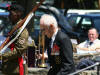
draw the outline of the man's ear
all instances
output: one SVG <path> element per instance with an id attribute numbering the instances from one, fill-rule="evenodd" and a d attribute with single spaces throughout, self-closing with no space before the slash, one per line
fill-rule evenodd
<path id="1" fill-rule="evenodd" d="M 50 28 L 53 28 L 53 24 L 50 24 Z"/>

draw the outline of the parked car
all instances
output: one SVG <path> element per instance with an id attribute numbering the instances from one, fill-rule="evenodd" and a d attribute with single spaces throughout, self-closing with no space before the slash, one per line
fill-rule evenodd
<path id="1" fill-rule="evenodd" d="M 94 27 L 98 29 L 100 32 L 99 23 L 100 17 L 99 13 L 93 14 L 94 13 L 82 14 L 72 14 L 68 16 L 67 17 L 67 21 L 66 18 L 62 12 L 58 9 L 54 7 L 50 6 L 41 5 L 35 13 L 34 22 L 34 34 L 31 35 L 34 36 L 35 41 L 38 40 L 38 36 L 40 28 L 39 27 L 39 20 L 41 16 L 42 15 L 48 13 L 46 14 L 50 14 L 54 16 L 55 16 L 56 20 L 57 18 L 58 24 L 61 30 L 67 34 L 70 38 L 70 39 L 74 39 L 78 42 L 76 43 L 79 43 L 87 39 L 88 39 L 87 32 L 90 27 Z"/>
<path id="2" fill-rule="evenodd" d="M 9 16 L 9 12 L 0 12 L 0 35 L 3 36 L 7 36 L 7 34 L 11 28 L 11 24 L 10 26 L 8 17 Z"/>
<path id="3" fill-rule="evenodd" d="M 98 31 L 100 35 L 100 14 L 81 14 L 83 15 L 77 14 L 73 14 L 74 15 L 70 15 L 68 18 L 67 16 L 67 20 L 72 27 L 74 32 L 78 33 L 79 35 L 78 39 L 79 41 L 80 42 L 81 42 L 87 39 L 88 37 L 87 33 L 89 28 L 94 27 L 95 27 Z"/>
<path id="4" fill-rule="evenodd" d="M 9 31 L 10 28 L 11 30 L 11 25 L 9 23 L 9 18 L 8 20 L 9 12 L 5 11 L 7 10 L 5 9 L 0 8 L 0 46 L 6 38 L 7 35 Z"/>

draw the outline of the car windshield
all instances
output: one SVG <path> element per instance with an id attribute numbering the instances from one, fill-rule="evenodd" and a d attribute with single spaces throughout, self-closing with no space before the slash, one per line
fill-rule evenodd
<path id="1" fill-rule="evenodd" d="M 73 27 L 76 27 L 77 25 L 80 21 L 80 19 L 83 17 L 77 16 L 70 16 L 68 19 L 69 24 Z"/>
<path id="2" fill-rule="evenodd" d="M 95 26 L 98 30 L 99 32 L 100 30 L 100 18 L 96 19 L 94 21 Z"/>

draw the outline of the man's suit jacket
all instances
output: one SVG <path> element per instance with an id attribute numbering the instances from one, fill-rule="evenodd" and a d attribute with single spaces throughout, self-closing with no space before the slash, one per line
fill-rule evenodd
<path id="1" fill-rule="evenodd" d="M 48 57 L 50 64 L 50 65 L 53 67 L 49 70 L 48 75 L 66 75 L 70 73 L 74 72 L 75 69 L 73 59 L 73 50 L 71 42 L 69 38 L 66 34 L 59 30 L 60 31 L 58 31 L 53 44 L 53 48 L 55 51 L 54 55 L 52 55 L 52 50 L 51 50 L 49 45 L 48 52 Z M 59 50 L 56 50 L 57 49 Z"/>

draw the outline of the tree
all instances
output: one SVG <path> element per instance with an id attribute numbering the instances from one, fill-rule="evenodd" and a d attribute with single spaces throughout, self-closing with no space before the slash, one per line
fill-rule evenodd
<path id="1" fill-rule="evenodd" d="M 100 0 L 99 0 L 98 4 L 99 3 L 98 9 L 99 8 L 100 10 Z"/>
<path id="2" fill-rule="evenodd" d="M 73 8 L 78 8 L 77 0 L 54 0 L 54 6 L 58 8 L 61 8 L 63 3 L 65 4 L 63 5 L 65 9 L 66 7 L 66 9 Z"/>

